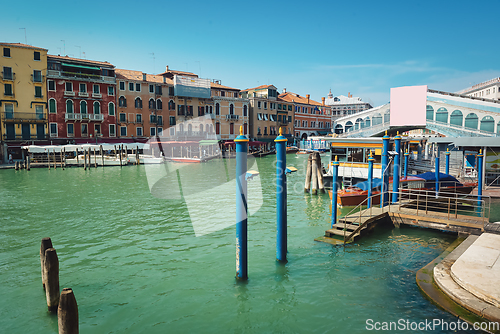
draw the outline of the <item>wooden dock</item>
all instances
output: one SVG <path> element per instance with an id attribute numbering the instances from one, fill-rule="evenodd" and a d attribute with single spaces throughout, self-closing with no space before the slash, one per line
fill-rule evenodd
<path id="1" fill-rule="evenodd" d="M 426 198 L 419 196 L 419 200 L 411 199 L 406 199 L 396 204 L 392 204 L 388 205 L 383 208 L 378 207 L 366 208 L 352 213 L 340 219 L 332 228 L 325 231 L 325 236 L 316 240 L 338 244 L 339 239 L 341 243 L 347 243 L 352 242 L 356 238 L 375 227 L 378 222 L 389 219 L 396 227 L 402 224 L 407 225 L 430 228 L 446 231 L 467 233 L 472 234 L 481 234 L 488 223 L 487 213 L 489 213 L 489 203 L 485 204 L 483 200 L 481 207 L 477 205 L 477 198 L 437 198 L 430 196 Z M 327 239 L 337 239 L 336 243 Z"/>

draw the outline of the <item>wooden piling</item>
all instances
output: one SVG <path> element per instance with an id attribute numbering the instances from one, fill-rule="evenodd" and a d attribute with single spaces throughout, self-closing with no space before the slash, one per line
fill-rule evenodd
<path id="1" fill-rule="evenodd" d="M 44 269 L 46 280 L 46 285 L 45 285 L 47 305 L 50 312 L 56 312 L 58 306 L 60 293 L 59 288 L 59 264 L 57 254 L 55 248 L 48 248 L 45 252 Z"/>
<path id="2" fill-rule="evenodd" d="M 120 163 L 120 167 L 122 167 L 122 149 L 120 145 L 119 146 L 119 155 Z"/>
<path id="3" fill-rule="evenodd" d="M 87 167 L 86 162 L 86 151 L 84 148 L 83 152 L 83 156 L 84 162 L 83 161 L 84 169 L 85 171 L 86 169 L 86 165 Z"/>
<path id="4" fill-rule="evenodd" d="M 48 168 L 50 171 L 50 153 L 47 149 L 47 160 Z"/>
<path id="5" fill-rule="evenodd" d="M 57 167 L 56 156 L 55 149 L 53 150 L 54 164 L 54 169 L 58 168 Z"/>
<path id="6" fill-rule="evenodd" d="M 315 156 L 317 167 L 318 186 L 318 191 L 321 193 L 325 193 L 323 178 L 323 174 L 321 166 L 322 166 L 321 161 L 321 157 L 319 153 L 320 152 L 316 152 Z"/>
<path id="7" fill-rule="evenodd" d="M 27 170 L 30 170 L 30 155 L 28 155 L 27 158 Z"/>
<path id="8" fill-rule="evenodd" d="M 311 183 L 311 194 L 315 195 L 316 193 L 317 195 L 318 183 L 318 170 L 317 161 L 313 152 L 311 155 L 312 163 L 312 165 L 311 170 L 312 168 Z"/>
<path id="9" fill-rule="evenodd" d="M 79 156 L 78 151 L 78 149 L 76 149 L 76 156 L 77 162 L 77 166 L 79 166 L 79 159 L 78 154 Z"/>
<path id="10" fill-rule="evenodd" d="M 61 148 L 60 153 L 60 165 L 62 169 L 63 167 L 63 153 Z"/>
<path id="11" fill-rule="evenodd" d="M 40 254 L 41 269 L 42 285 L 45 290 L 46 281 L 46 277 L 44 269 L 45 263 L 45 251 L 50 248 L 53 248 L 51 240 L 48 236 L 44 238 L 43 237 L 41 241 Z"/>
<path id="12" fill-rule="evenodd" d="M 79 329 L 78 306 L 72 288 L 64 288 L 61 293 L 60 298 L 59 304 L 57 312 L 58 316 L 58 334 L 79 334 Z"/>
<path id="13" fill-rule="evenodd" d="M 95 148 L 93 149 L 94 153 L 94 168 L 97 168 L 97 159 L 96 154 L 96 150 Z"/>
<path id="14" fill-rule="evenodd" d="M 311 187 L 311 183 L 312 167 L 312 155 L 309 155 L 306 170 L 306 175 L 304 192 L 309 192 Z"/>
<path id="15" fill-rule="evenodd" d="M 104 154 L 102 145 L 101 144 L 99 148 L 100 152 L 102 165 L 104 168 Z"/>

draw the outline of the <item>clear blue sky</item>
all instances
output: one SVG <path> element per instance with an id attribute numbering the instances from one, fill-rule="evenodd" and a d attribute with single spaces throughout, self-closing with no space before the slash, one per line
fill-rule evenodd
<path id="1" fill-rule="evenodd" d="M 268 83 L 302 95 L 310 94 L 312 99 L 319 101 L 331 91 L 335 95 L 351 93 L 371 101 L 375 107 L 389 101 L 391 87 L 411 85 L 426 85 L 430 88 L 453 92 L 500 75 L 499 18 L 500 0 L 481 3 L 460 1 L 262 1 L 91 1 L 79 2 L 55 0 L 48 3 L 30 0 L 3 2 L 0 24 L 0 41 L 24 43 L 26 30 L 28 44 L 49 49 L 49 54 L 64 54 L 80 57 L 80 46 L 87 59 L 109 61 L 118 68 L 138 70 L 149 73 L 161 73 L 167 64 L 172 69 L 194 72 L 205 78 L 222 80 L 223 85 L 244 89 Z"/>

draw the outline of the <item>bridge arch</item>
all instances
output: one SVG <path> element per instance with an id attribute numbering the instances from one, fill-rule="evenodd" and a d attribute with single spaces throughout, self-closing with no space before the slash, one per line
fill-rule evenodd
<path id="1" fill-rule="evenodd" d="M 364 127 L 370 127 L 370 117 L 366 117 L 364 120 Z"/>
<path id="2" fill-rule="evenodd" d="M 463 124 L 463 115 L 461 111 L 459 110 L 455 110 L 451 113 L 450 118 L 450 124 L 453 125 L 462 126 Z"/>
<path id="3" fill-rule="evenodd" d="M 465 122 L 464 126 L 467 128 L 474 129 L 478 130 L 478 116 L 474 113 L 469 113 L 465 118 Z"/>
<path id="4" fill-rule="evenodd" d="M 341 124 L 337 124 L 335 127 L 335 132 L 336 134 L 340 134 L 344 132 L 343 125 Z"/>
<path id="5" fill-rule="evenodd" d="M 436 121 L 439 122 L 444 123 L 448 123 L 448 112 L 446 108 L 442 107 L 436 111 Z"/>
<path id="6" fill-rule="evenodd" d="M 347 121 L 345 125 L 345 132 L 347 132 L 351 131 L 352 127 L 353 127 L 353 123 L 351 121 Z"/>
<path id="7" fill-rule="evenodd" d="M 480 130 L 492 133 L 494 133 L 495 122 L 492 116 L 484 116 L 481 120 L 480 126 Z"/>
<path id="8" fill-rule="evenodd" d="M 380 113 L 375 113 L 372 117 L 372 125 L 374 126 L 380 124 L 382 124 L 382 117 Z"/>
<path id="9" fill-rule="evenodd" d="M 426 120 L 434 120 L 434 110 L 432 106 L 428 105 L 427 104 L 426 111 Z"/>

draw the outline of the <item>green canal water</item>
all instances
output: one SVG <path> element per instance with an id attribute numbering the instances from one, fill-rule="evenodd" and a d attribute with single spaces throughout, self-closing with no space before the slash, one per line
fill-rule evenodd
<path id="1" fill-rule="evenodd" d="M 305 157 L 289 155 L 287 165 L 297 167 L 300 171 L 288 177 L 289 190 L 288 195 L 288 264 L 282 265 L 275 262 L 275 181 L 274 156 L 257 159 L 262 195 L 262 207 L 249 218 L 249 280 L 243 283 L 235 281 L 235 225 L 197 237 L 194 232 L 187 203 L 182 199 L 164 199 L 150 195 L 145 166 L 109 167 L 86 170 L 82 168 L 34 169 L 29 171 L 0 170 L 0 241 L 3 246 L 0 252 L 0 333 L 57 333 L 57 317 L 48 313 L 40 276 L 39 250 L 42 237 L 51 237 L 60 261 L 60 285 L 74 290 L 79 307 L 80 333 L 360 333 L 366 331 L 366 321 L 397 321 L 401 319 L 417 322 L 435 319 L 454 321 L 454 317 L 439 309 L 423 297 L 415 282 L 416 271 L 438 256 L 455 239 L 454 235 L 423 229 L 381 226 L 371 234 L 344 248 L 314 241 L 330 224 L 330 209 L 328 195 L 311 196 L 302 192 Z M 214 161 L 190 167 L 190 183 L 202 187 L 219 170 L 224 175 L 234 175 L 234 161 Z M 205 204 L 207 212 L 224 211 L 227 207 L 213 204 L 213 198 L 206 197 Z M 234 206 L 234 191 L 217 195 Z"/>

